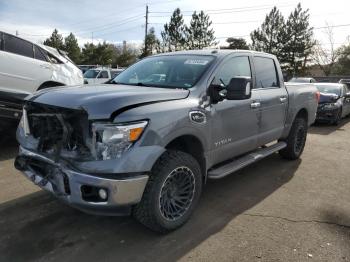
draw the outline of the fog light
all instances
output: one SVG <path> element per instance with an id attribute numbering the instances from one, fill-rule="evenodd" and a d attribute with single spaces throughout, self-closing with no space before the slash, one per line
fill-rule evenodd
<path id="1" fill-rule="evenodd" d="M 107 198 L 107 191 L 104 189 L 99 189 L 98 193 L 100 198 L 104 200 L 108 199 Z"/>

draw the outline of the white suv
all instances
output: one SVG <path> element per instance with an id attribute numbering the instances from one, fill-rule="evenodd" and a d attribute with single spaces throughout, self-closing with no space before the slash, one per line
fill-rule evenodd
<path id="1" fill-rule="evenodd" d="M 47 46 L 35 44 L 31 42 L 9 34 L 0 31 L 0 118 L 6 120 L 19 118 L 21 114 L 21 109 L 24 97 L 41 89 L 55 86 L 74 85 L 83 84 L 84 80 L 81 72 L 67 56 L 61 51 Z"/>

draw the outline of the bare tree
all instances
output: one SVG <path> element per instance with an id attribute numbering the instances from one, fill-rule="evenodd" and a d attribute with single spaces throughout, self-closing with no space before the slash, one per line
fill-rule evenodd
<path id="1" fill-rule="evenodd" d="M 335 47 L 334 37 L 333 32 L 333 28 L 327 24 L 325 29 L 324 32 L 327 38 L 327 43 L 323 43 L 320 41 L 316 41 L 316 44 L 313 49 L 312 57 L 312 61 L 319 66 L 326 76 L 330 75 L 336 63 L 338 56 L 339 58 L 339 53 Z"/>

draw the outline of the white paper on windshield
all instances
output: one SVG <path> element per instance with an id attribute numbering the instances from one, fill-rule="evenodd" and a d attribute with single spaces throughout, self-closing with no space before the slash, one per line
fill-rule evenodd
<path id="1" fill-rule="evenodd" d="M 199 65 L 205 65 L 209 62 L 208 60 L 194 59 L 189 59 L 185 61 L 184 64 Z"/>

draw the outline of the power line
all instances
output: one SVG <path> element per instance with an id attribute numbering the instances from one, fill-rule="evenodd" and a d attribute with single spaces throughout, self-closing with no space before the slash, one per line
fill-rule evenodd
<path id="1" fill-rule="evenodd" d="M 343 24 L 339 25 L 327 26 L 317 27 L 313 28 L 314 30 L 323 29 L 330 28 L 345 27 L 350 26 L 350 24 Z"/>

